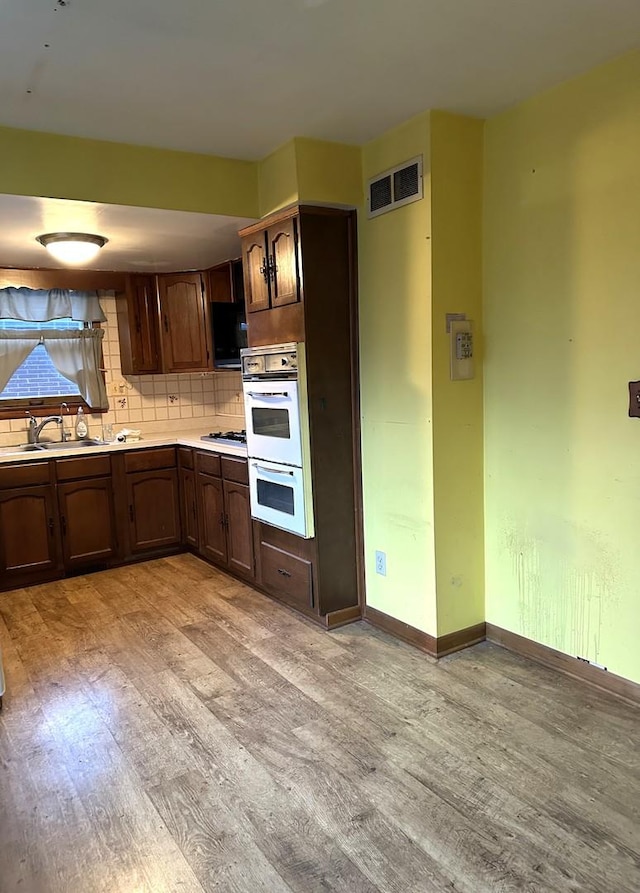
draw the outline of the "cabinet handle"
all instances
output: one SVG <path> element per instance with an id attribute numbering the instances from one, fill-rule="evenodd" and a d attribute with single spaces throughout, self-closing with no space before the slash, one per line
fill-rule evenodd
<path id="1" fill-rule="evenodd" d="M 229 526 L 229 516 L 225 514 L 224 519 L 224 524 L 225 528 L 228 528 Z"/>
<path id="2" fill-rule="evenodd" d="M 192 514 L 195 521 L 197 514 L 196 508 L 196 504 L 195 501 L 192 505 Z"/>
<path id="3" fill-rule="evenodd" d="M 61 516 L 60 520 L 61 522 L 61 528 L 63 537 L 66 537 L 67 529 L 67 524 L 65 516 Z"/>
<path id="4" fill-rule="evenodd" d="M 51 516 L 48 520 L 48 526 L 51 537 L 54 533 L 54 521 L 52 517 Z"/>
<path id="5" fill-rule="evenodd" d="M 220 526 L 224 527 L 225 525 L 225 517 L 223 512 L 220 512 L 220 515 L 219 520 Z"/>
<path id="6" fill-rule="evenodd" d="M 291 577 L 291 573 L 282 568 L 278 568 L 277 570 L 280 575 L 286 577 Z"/>
<path id="7" fill-rule="evenodd" d="M 168 317 L 166 313 L 163 316 L 164 320 L 164 324 L 165 332 L 169 333 L 169 330 Z"/>
<path id="8" fill-rule="evenodd" d="M 259 269 L 259 271 L 262 275 L 264 279 L 265 283 L 268 283 L 270 276 L 269 259 L 265 257 Z"/>
<path id="9" fill-rule="evenodd" d="M 274 280 L 277 272 L 277 267 L 274 255 L 269 255 L 267 264 L 268 268 L 268 275 L 270 280 Z"/>
<path id="10" fill-rule="evenodd" d="M 135 521 L 134 520 L 134 509 L 133 505 L 129 505 L 129 517 L 131 522 Z"/>

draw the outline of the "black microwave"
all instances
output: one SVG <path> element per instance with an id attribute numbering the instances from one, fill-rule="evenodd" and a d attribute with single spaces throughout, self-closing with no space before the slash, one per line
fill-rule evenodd
<path id="1" fill-rule="evenodd" d="M 241 370 L 240 350 L 247 347 L 247 327 L 244 301 L 236 301 L 232 302 L 215 302 L 210 304 L 210 308 L 214 357 L 214 368 L 219 369 Z"/>

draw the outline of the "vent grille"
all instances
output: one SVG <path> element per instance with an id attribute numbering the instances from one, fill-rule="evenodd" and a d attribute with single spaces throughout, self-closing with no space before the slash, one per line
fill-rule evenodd
<path id="1" fill-rule="evenodd" d="M 392 183 L 391 176 L 387 176 L 375 181 L 370 184 L 370 209 L 372 212 L 381 210 L 391 204 L 393 200 L 392 193 Z"/>
<path id="2" fill-rule="evenodd" d="M 422 199 L 423 195 L 422 160 L 421 156 L 380 174 L 368 181 L 368 216 L 373 217 L 409 203 Z"/>

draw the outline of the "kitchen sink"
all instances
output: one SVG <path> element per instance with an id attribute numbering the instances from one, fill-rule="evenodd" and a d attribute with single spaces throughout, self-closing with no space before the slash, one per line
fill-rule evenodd
<path id="1" fill-rule="evenodd" d="M 47 451 L 64 450 L 80 448 L 93 448 L 105 446 L 107 442 L 95 440 L 88 440 L 84 441 L 54 442 L 45 442 L 34 444 L 28 444 L 18 447 L 16 451 L 25 452 L 33 452 Z"/>

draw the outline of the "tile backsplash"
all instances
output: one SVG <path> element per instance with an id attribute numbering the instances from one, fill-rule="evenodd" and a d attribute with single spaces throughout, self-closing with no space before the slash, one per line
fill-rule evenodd
<path id="1" fill-rule="evenodd" d="M 89 417 L 90 435 L 99 436 L 103 424 L 112 424 L 115 432 L 123 427 L 139 427 L 143 430 L 158 431 L 164 428 L 197 428 L 202 424 L 204 430 L 209 430 L 206 420 L 223 416 L 229 428 L 244 428 L 244 413 L 240 372 L 221 372 L 196 374 L 168 375 L 123 376 L 121 370 L 115 298 L 103 296 L 99 299 L 107 317 L 103 346 L 107 392 L 109 396 L 109 412 Z M 24 418 L 0 421 L 0 447 L 26 441 L 26 424 Z"/>

